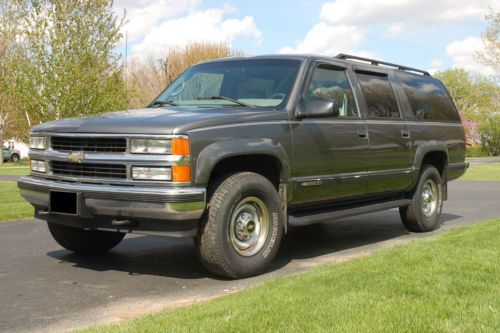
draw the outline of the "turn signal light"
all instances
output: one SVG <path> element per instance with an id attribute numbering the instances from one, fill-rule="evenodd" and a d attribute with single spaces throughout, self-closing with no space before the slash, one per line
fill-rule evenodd
<path id="1" fill-rule="evenodd" d="M 189 140 L 186 138 L 173 138 L 172 141 L 172 155 L 190 155 L 190 151 Z"/>
<path id="2" fill-rule="evenodd" d="M 175 182 L 190 182 L 191 180 L 191 169 L 189 165 L 180 165 L 176 166 L 172 166 L 172 181 Z"/>

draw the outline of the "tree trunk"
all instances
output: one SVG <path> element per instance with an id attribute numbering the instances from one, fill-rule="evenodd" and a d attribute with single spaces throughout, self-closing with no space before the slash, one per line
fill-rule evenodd
<path id="1" fill-rule="evenodd" d="M 3 163 L 3 152 L 4 136 L 6 128 L 7 128 L 8 114 L 2 115 L 1 113 L 0 116 L 0 147 L 2 148 L 2 152 L 0 160 L 0 165 L 4 164 Z"/>
<path id="2" fill-rule="evenodd" d="M 4 135 L 3 131 L 4 132 L 2 127 L 0 127 L 0 147 L 2 148 L 2 152 L 0 160 L 0 165 L 2 165 L 4 160 L 3 159 L 3 147 L 4 139 Z"/>

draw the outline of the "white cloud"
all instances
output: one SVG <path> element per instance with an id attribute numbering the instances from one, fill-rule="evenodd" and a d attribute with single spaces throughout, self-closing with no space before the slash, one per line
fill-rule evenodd
<path id="1" fill-rule="evenodd" d="M 183 46 L 190 42 L 205 41 L 225 42 L 230 43 L 236 38 L 247 37 L 253 39 L 258 42 L 262 35 L 252 17 L 246 16 L 240 19 L 225 19 L 225 15 L 233 11 L 233 10 L 227 7 L 220 9 L 209 9 L 202 11 L 193 11 L 184 16 L 164 21 L 150 29 L 144 38 L 133 46 L 132 51 L 133 55 L 138 55 L 155 54 L 163 51 L 169 47 Z"/>
<path id="2" fill-rule="evenodd" d="M 123 33 L 127 32 L 129 41 L 133 42 L 142 38 L 146 34 L 159 22 L 196 9 L 201 4 L 201 0 L 117 0 L 114 4 L 114 9 L 117 14 L 122 15 L 124 10 L 126 10 L 126 23 L 123 29 Z"/>
<path id="3" fill-rule="evenodd" d="M 433 75 L 440 70 L 441 65 L 443 64 L 443 60 L 438 58 L 434 58 L 436 59 L 432 59 L 430 63 L 431 68 L 427 69 L 428 72 L 432 75 Z"/>
<path id="4" fill-rule="evenodd" d="M 333 56 L 341 52 L 346 52 L 355 48 L 362 42 L 364 35 L 359 27 L 342 25 L 340 26 L 333 26 L 323 22 L 317 24 L 308 32 L 303 40 L 299 41 L 295 47 L 286 47 L 279 50 L 280 53 L 313 53 Z"/>
<path id="5" fill-rule="evenodd" d="M 454 21 L 472 18 L 481 18 L 487 10 L 489 6 L 493 6 L 496 2 L 498 5 L 498 0 L 389 0 L 382 1 L 364 0 L 336 0 L 324 4 L 321 10 L 320 16 L 323 20 L 332 24 L 356 24 L 399 23 L 411 21 L 423 23 L 427 24 L 432 23 L 442 23 L 446 21 Z"/>
<path id="6" fill-rule="evenodd" d="M 398 37 L 404 30 L 404 25 L 401 23 L 395 23 L 397 24 L 390 25 L 387 29 L 384 34 L 385 37 L 390 38 Z"/>
<path id="7" fill-rule="evenodd" d="M 451 59 L 453 63 L 453 67 L 460 67 L 473 72 L 485 75 L 490 75 L 494 74 L 493 69 L 483 65 L 476 62 L 474 58 L 476 53 L 482 51 L 484 48 L 481 38 L 477 37 L 469 37 L 459 41 L 455 41 L 447 45 L 446 49 L 446 53 Z"/>
<path id="8" fill-rule="evenodd" d="M 437 58 L 433 59 L 432 59 L 431 63 L 429 64 L 434 67 L 438 67 L 438 68 L 442 65 L 443 61 L 442 59 Z"/>

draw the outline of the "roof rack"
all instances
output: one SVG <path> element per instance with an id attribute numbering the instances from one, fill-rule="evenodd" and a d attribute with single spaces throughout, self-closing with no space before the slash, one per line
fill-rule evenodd
<path id="1" fill-rule="evenodd" d="M 431 76 L 429 72 L 409 67 L 400 65 L 372 59 L 357 56 L 340 53 L 334 57 L 338 59 L 349 60 L 355 60 L 368 62 L 372 64 L 377 66 L 382 65 L 390 67 L 393 67 L 399 70 L 410 72 L 419 73 L 427 76 Z"/>

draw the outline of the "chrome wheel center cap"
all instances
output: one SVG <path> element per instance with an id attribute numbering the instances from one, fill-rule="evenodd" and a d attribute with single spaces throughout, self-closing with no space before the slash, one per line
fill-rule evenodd
<path id="1" fill-rule="evenodd" d="M 256 224 L 251 214 L 246 212 L 242 212 L 237 218 L 236 229 L 236 237 L 241 241 L 248 241 L 252 235 L 256 228 Z"/>
<path id="2" fill-rule="evenodd" d="M 238 254 L 248 257 L 254 255 L 261 250 L 268 236 L 269 224 L 269 212 L 266 206 L 262 200 L 256 197 L 247 197 L 240 201 L 236 207 L 230 221 L 229 234 L 231 243 Z"/>

